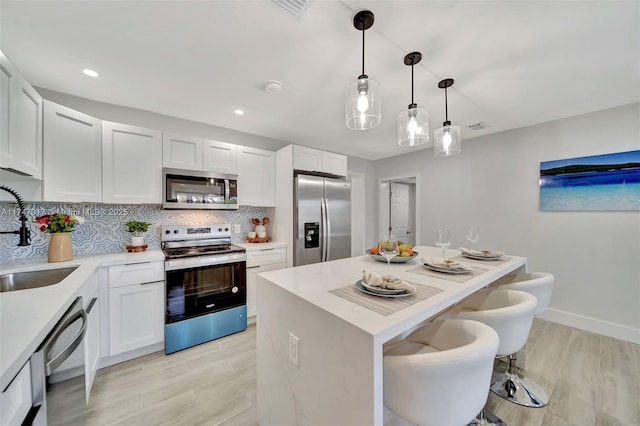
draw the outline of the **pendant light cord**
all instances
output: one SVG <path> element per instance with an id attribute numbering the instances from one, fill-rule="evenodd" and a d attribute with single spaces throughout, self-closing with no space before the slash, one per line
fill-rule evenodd
<path id="1" fill-rule="evenodd" d="M 447 91 L 447 87 L 445 87 L 445 121 L 449 122 L 448 117 L 448 102 Z"/>
<path id="2" fill-rule="evenodd" d="M 365 75 L 365 18 L 363 17 L 361 18 L 362 34 L 362 75 Z"/>
<path id="3" fill-rule="evenodd" d="M 414 65 L 412 62 L 411 69 L 411 76 L 412 74 L 411 81 L 412 81 L 411 88 L 411 103 L 413 106 L 414 102 Z"/>

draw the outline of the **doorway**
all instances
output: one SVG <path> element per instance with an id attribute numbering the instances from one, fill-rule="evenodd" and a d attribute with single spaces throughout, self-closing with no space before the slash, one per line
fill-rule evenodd
<path id="1" fill-rule="evenodd" d="M 419 245 L 419 237 L 417 231 L 419 228 L 419 215 L 417 209 L 420 203 L 417 203 L 418 193 L 417 184 L 418 180 L 416 176 L 407 176 L 380 180 L 379 187 L 379 238 L 391 239 L 414 245 Z"/>

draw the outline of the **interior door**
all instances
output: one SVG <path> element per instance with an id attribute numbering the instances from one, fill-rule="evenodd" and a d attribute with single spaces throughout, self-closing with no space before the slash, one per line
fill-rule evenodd
<path id="1" fill-rule="evenodd" d="M 324 197 L 326 205 L 327 215 L 327 261 L 351 257 L 351 208 L 350 204 L 351 194 L 351 183 L 343 180 L 330 179 L 326 178 L 324 188 Z"/>
<path id="2" fill-rule="evenodd" d="M 408 243 L 410 239 L 409 236 L 409 206 L 410 202 L 409 193 L 409 185 L 401 183 L 391 183 L 390 197 L 391 211 L 390 219 L 391 237 L 394 240 L 402 241 Z"/>
<path id="3" fill-rule="evenodd" d="M 321 262 L 323 250 L 322 236 L 324 232 L 324 226 L 322 222 L 323 177 L 303 175 L 297 175 L 295 178 L 295 191 L 294 195 L 295 199 L 294 224 L 294 266 L 317 263 Z"/>

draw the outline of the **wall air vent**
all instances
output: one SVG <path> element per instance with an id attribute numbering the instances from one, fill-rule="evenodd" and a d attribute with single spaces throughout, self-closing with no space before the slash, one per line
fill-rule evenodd
<path id="1" fill-rule="evenodd" d="M 271 3 L 286 11 L 288 13 L 299 19 L 301 18 L 308 8 L 312 0 L 271 0 Z"/>
<path id="2" fill-rule="evenodd" d="M 477 131 L 485 129 L 491 127 L 489 124 L 483 121 L 469 125 L 467 125 L 468 128 L 472 130 Z"/>

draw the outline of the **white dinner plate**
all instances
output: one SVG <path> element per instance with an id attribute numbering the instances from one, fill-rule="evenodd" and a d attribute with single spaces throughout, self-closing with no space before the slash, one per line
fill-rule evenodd
<path id="1" fill-rule="evenodd" d="M 461 252 L 461 255 L 468 258 L 478 260 L 496 260 L 500 259 L 504 255 L 489 256 L 477 255 L 466 252 L 462 251 L 464 252 Z"/>
<path id="2" fill-rule="evenodd" d="M 381 294 L 401 294 L 406 293 L 409 289 L 403 286 L 403 288 L 395 289 L 391 289 L 372 286 L 368 284 L 363 280 L 360 280 L 360 282 L 363 287 L 371 292 L 373 292 Z"/>
<path id="3" fill-rule="evenodd" d="M 408 290 L 404 293 L 396 294 L 386 294 L 378 293 L 371 291 L 367 290 L 362 284 L 362 280 L 358 280 L 355 284 L 356 288 L 362 292 L 371 295 L 379 297 L 390 298 L 397 298 L 406 297 L 414 295 L 416 291 L 415 287 L 405 282 L 404 284 Z"/>
<path id="4" fill-rule="evenodd" d="M 443 268 L 434 266 L 424 263 L 423 266 L 428 269 L 438 272 L 453 274 L 467 274 L 473 272 L 469 269 L 445 268 Z"/>

